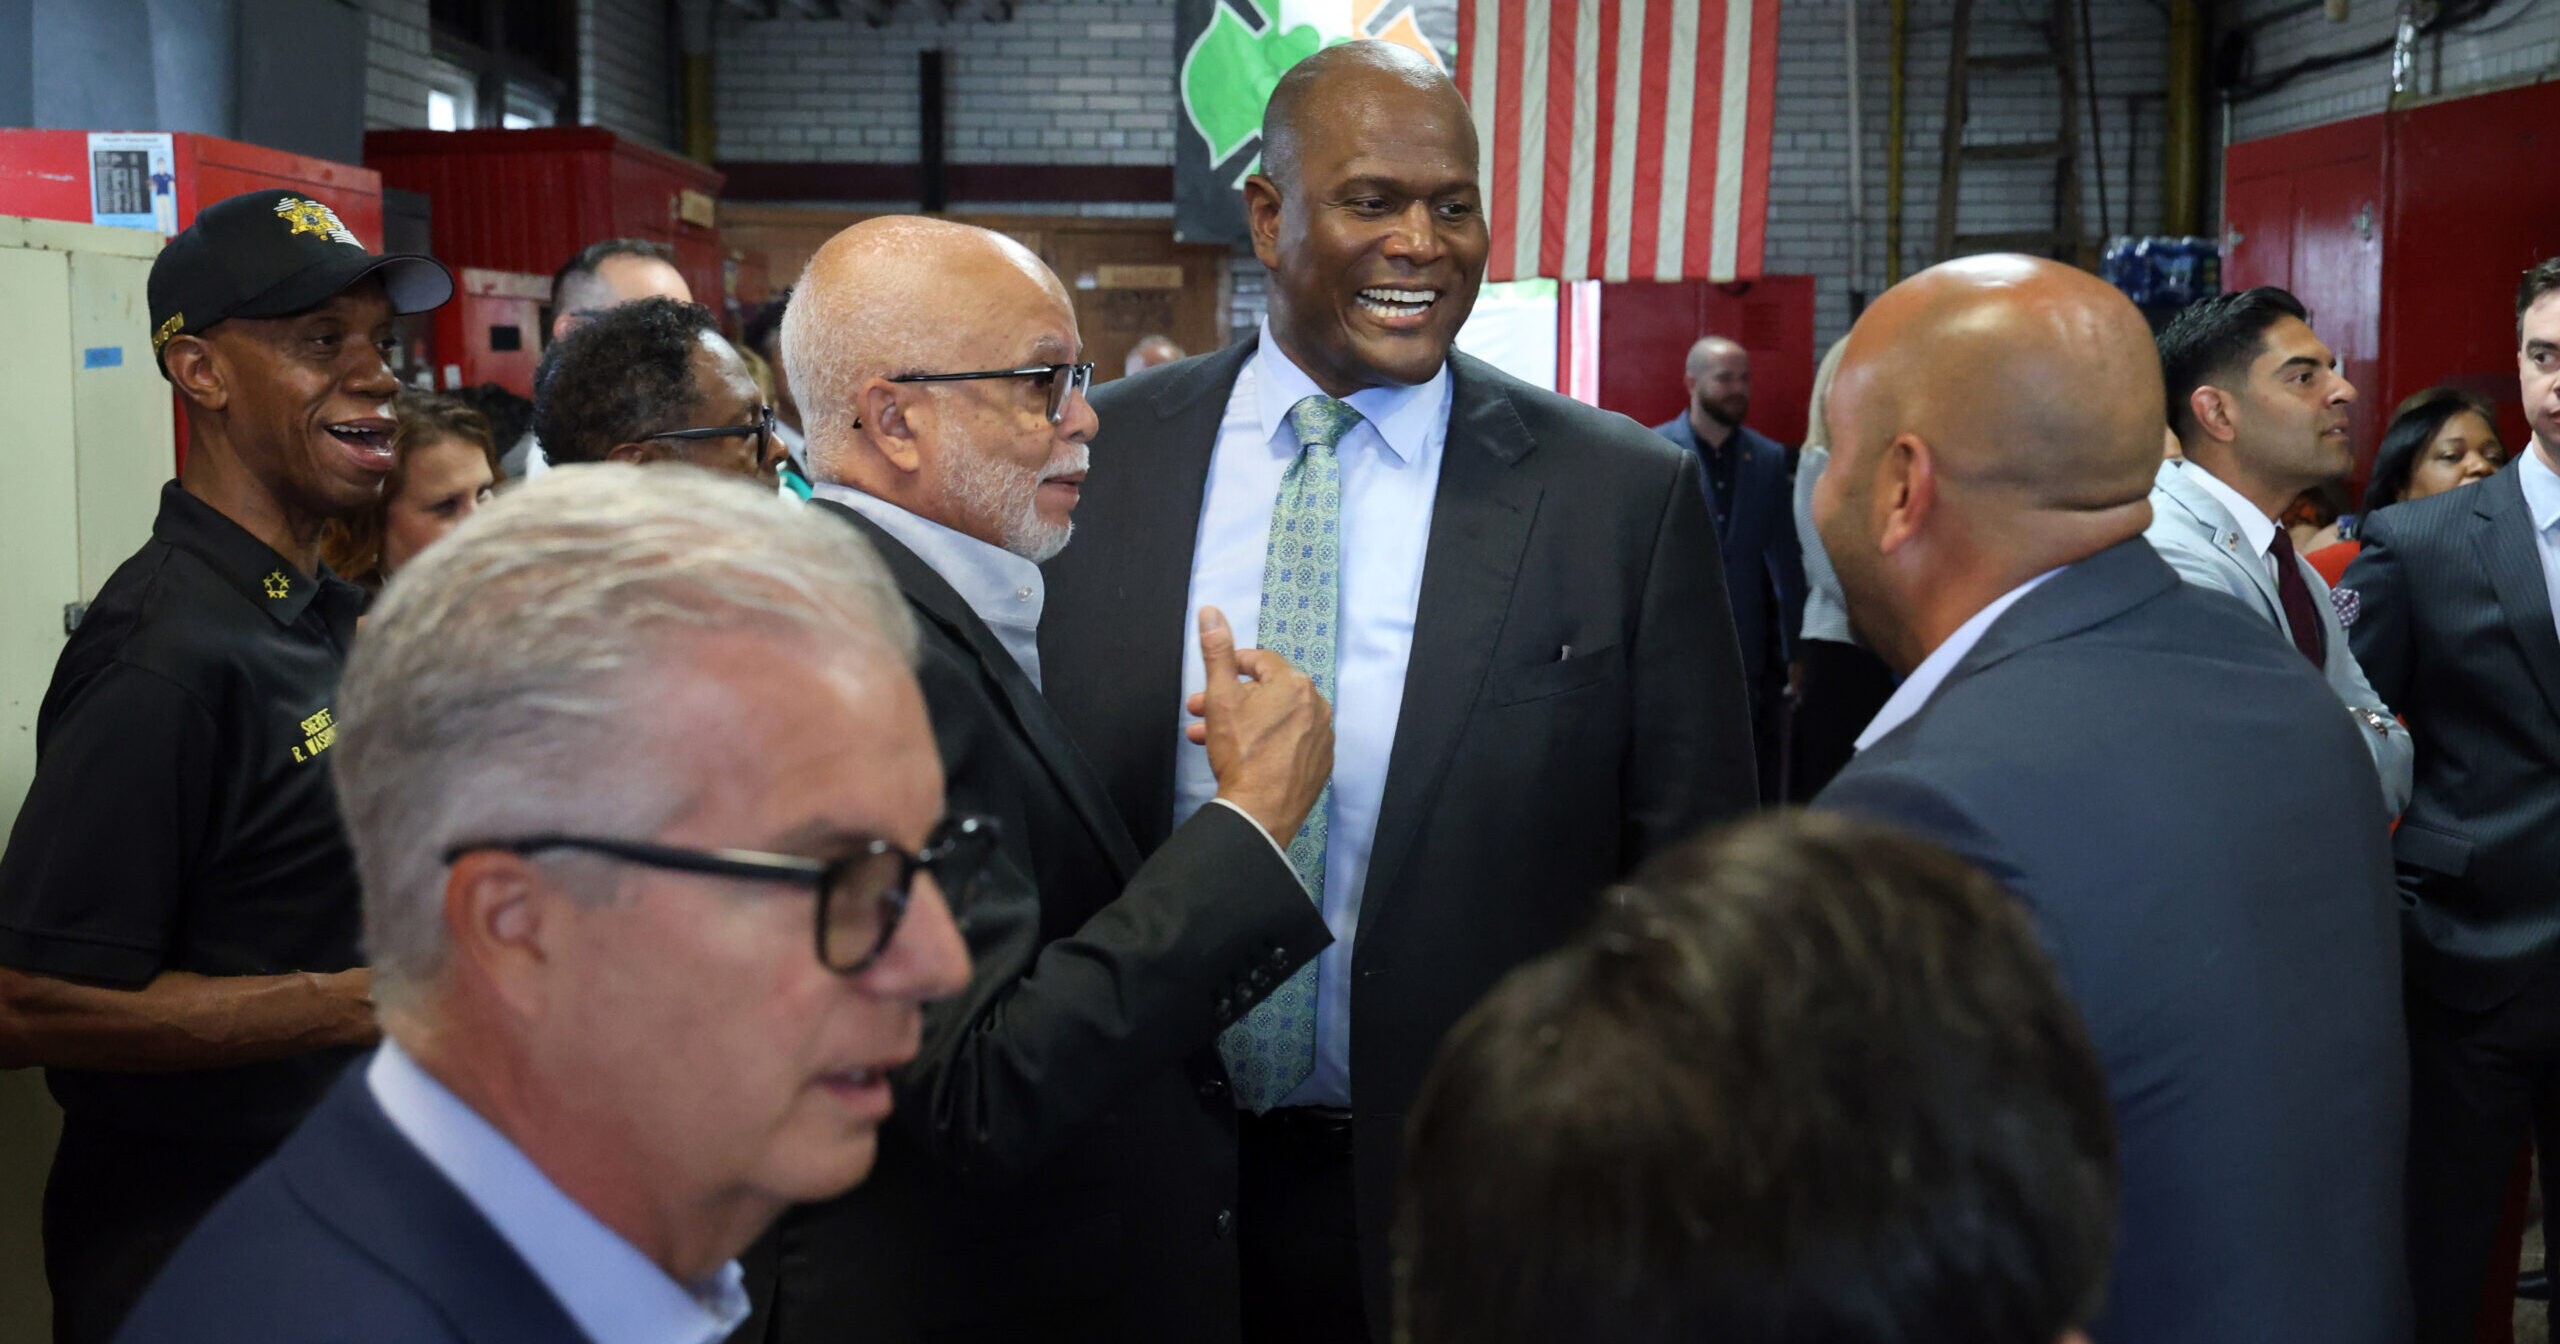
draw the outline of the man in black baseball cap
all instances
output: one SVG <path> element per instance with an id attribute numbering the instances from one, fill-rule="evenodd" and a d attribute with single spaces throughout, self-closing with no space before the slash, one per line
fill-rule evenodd
<path id="1" fill-rule="evenodd" d="M 106 1341 L 162 1261 L 220 1196 L 267 1155 L 374 1033 L 369 974 L 360 964 L 358 886 L 323 760 L 337 735 L 331 702 L 364 597 L 319 562 L 322 525 L 370 506 L 392 464 L 394 380 L 384 361 L 393 315 L 437 307 L 452 295 L 452 277 L 432 259 L 368 253 L 327 205 L 290 191 L 265 190 L 214 203 L 162 251 L 148 281 L 154 350 L 184 402 L 189 440 L 180 479 L 165 486 L 151 540 L 109 579 L 63 651 L 37 720 L 37 772 L 0 864 L 0 1067 L 42 1066 L 66 1119 L 44 1201 L 46 1257 L 58 1341 Z"/>

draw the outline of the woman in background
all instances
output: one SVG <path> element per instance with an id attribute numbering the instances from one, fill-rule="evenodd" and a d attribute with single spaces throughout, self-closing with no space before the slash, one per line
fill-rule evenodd
<path id="1" fill-rule="evenodd" d="M 402 393 L 393 404 L 399 427 L 394 436 L 395 464 L 372 511 L 352 521 L 332 522 L 322 536 L 323 558 L 334 572 L 374 593 L 410 559 L 458 525 L 491 497 L 498 474 L 498 457 L 488 419 L 456 398 L 427 393 Z"/>
<path id="2" fill-rule="evenodd" d="M 2359 517 L 2398 502 L 2424 498 L 2489 478 L 2505 465 L 2509 454 L 2497 436 L 2491 407 L 2476 398 L 2452 388 L 2436 388 L 2412 398 L 2395 415 L 2378 450 L 2363 495 Z M 2341 518 L 2342 541 L 2305 553 L 2305 557 L 2333 588 L 2338 585 L 2347 565 L 2362 548 L 2346 527 L 2352 520 Z"/>

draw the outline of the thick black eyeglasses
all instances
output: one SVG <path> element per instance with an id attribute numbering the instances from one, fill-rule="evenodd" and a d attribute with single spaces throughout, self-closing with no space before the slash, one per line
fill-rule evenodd
<path id="1" fill-rule="evenodd" d="M 830 860 L 729 849 L 702 851 L 627 839 L 554 834 L 456 844 L 442 854 L 447 865 L 472 852 L 492 851 L 526 855 L 562 849 L 594 853 L 646 867 L 754 881 L 789 883 L 816 891 L 816 948 L 821 965 L 842 974 L 856 974 L 873 964 L 887 947 L 910 901 L 913 878 L 918 871 L 931 872 L 955 910 L 965 904 L 993 853 L 1000 828 L 993 817 L 963 815 L 947 818 L 935 827 L 921 852 L 910 853 L 884 840 L 871 840 L 851 854 Z"/>
<path id="2" fill-rule="evenodd" d="M 773 439 L 776 420 L 774 408 L 768 404 L 757 407 L 756 420 L 740 425 L 667 431 L 643 436 L 642 441 L 679 440 L 697 440 L 754 436 L 757 440 L 759 462 L 768 455 Z"/>
<path id="3" fill-rule="evenodd" d="M 919 383 L 1021 378 L 1038 380 L 1047 392 L 1046 418 L 1054 425 L 1061 422 L 1068 396 L 1088 389 L 1095 364 L 1086 362 L 969 372 L 914 374 L 892 377 L 888 381 L 899 383 Z"/>

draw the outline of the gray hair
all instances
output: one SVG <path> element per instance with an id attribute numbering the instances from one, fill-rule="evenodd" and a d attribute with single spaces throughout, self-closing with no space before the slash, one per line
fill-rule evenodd
<path id="1" fill-rule="evenodd" d="M 646 700 L 683 662 L 689 637 L 744 629 L 833 654 L 868 649 L 912 669 L 917 655 L 915 623 L 872 547 L 841 522 L 779 501 L 768 490 L 687 467 L 608 464 L 563 468 L 507 493 L 401 571 L 371 610 L 340 687 L 332 773 L 364 887 L 364 936 L 377 998 L 390 1008 L 415 1006 L 440 973 L 449 946 L 443 920 L 444 849 L 456 843 L 553 831 L 645 835 L 660 829 L 691 801 L 696 782 L 664 757 Z"/>

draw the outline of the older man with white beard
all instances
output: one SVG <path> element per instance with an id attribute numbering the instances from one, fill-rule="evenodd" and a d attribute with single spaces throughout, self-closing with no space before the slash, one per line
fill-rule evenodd
<path id="1" fill-rule="evenodd" d="M 882 218 L 845 230 L 814 256 L 784 318 L 783 350 L 808 435 L 816 507 L 836 512 L 877 547 L 923 631 L 919 675 L 944 761 L 951 806 L 996 817 L 1002 840 L 966 927 L 979 970 L 967 991 L 929 1014 L 923 1053 L 897 1084 L 900 1121 L 885 1131 L 873 1179 L 853 1196 L 791 1214 L 768 1239 L 749 1280 L 763 1319 L 742 1337 L 776 1340 L 991 1338 L 1198 1340 L 1235 1337 L 1240 1311 L 1234 1225 L 1237 1122 L 1218 1037 L 1331 941 L 1324 920 L 1274 837 L 1295 837 L 1331 773 L 1331 708 L 1310 679 L 1273 652 L 1243 648 L 1214 608 L 1199 613 L 1209 690 L 1192 708 L 1219 782 L 1219 795 L 1143 863 L 1101 780 L 1042 699 L 1036 640 L 1044 587 L 1038 564 L 1066 546 L 1095 427 L 1073 306 L 1054 274 L 1019 243 L 982 229 L 919 218 Z"/>

